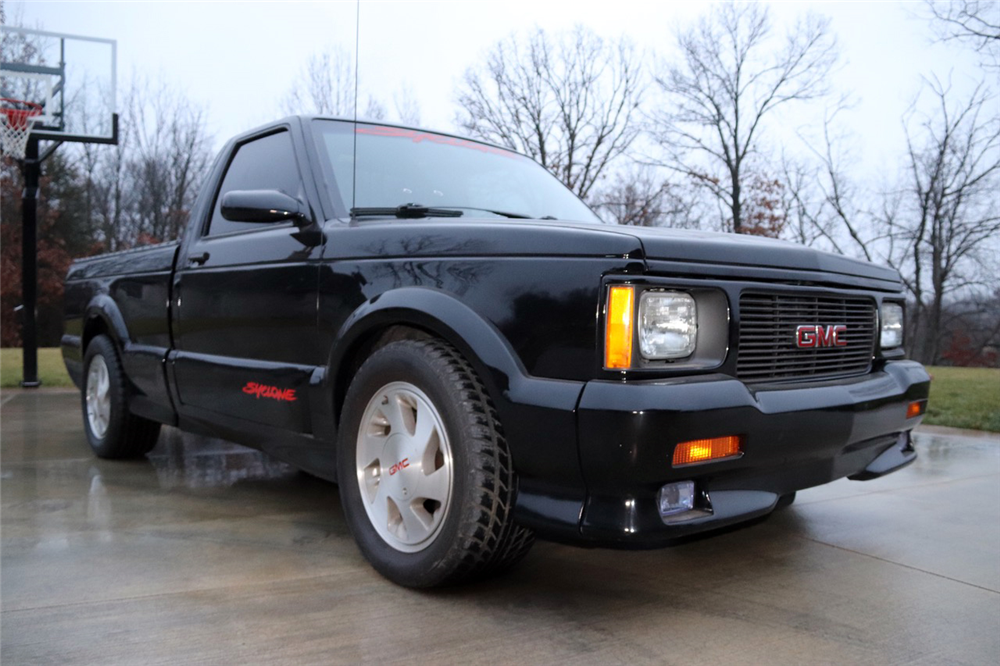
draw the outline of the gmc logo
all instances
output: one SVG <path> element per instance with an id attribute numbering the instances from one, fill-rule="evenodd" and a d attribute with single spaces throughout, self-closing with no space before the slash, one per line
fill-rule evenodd
<path id="1" fill-rule="evenodd" d="M 404 458 L 390 468 L 389 475 L 391 476 L 405 468 L 409 466 L 408 458 Z"/>
<path id="2" fill-rule="evenodd" d="M 801 325 L 796 328 L 796 346 L 800 348 L 839 347 L 847 346 L 847 341 L 842 337 L 847 331 L 846 325 L 831 325 L 827 326 L 815 325 Z"/>

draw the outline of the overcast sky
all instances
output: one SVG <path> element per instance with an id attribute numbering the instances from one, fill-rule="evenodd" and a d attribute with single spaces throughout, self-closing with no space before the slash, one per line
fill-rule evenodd
<path id="1" fill-rule="evenodd" d="M 217 146 L 234 134 L 280 116 L 284 97 L 311 54 L 334 44 L 353 52 L 358 8 L 355 2 L 58 2 L 36 0 L 26 3 L 8 3 L 9 11 L 20 9 L 26 27 L 115 39 L 118 43 L 119 86 L 136 73 L 169 82 L 207 109 L 209 128 Z M 420 106 L 422 126 L 455 131 L 455 89 L 465 69 L 481 60 L 490 45 L 510 32 L 538 26 L 555 31 L 580 23 L 607 37 L 627 35 L 650 54 L 671 58 L 673 26 L 690 20 L 708 9 L 707 3 L 612 0 L 560 2 L 531 1 L 396 2 L 363 0 L 360 5 L 359 49 L 361 97 L 374 96 L 391 108 L 393 93 L 408 85 Z M 930 26 L 920 17 L 921 3 L 887 2 L 771 2 L 778 30 L 809 9 L 828 16 L 841 46 L 842 64 L 834 82 L 836 91 L 851 93 L 858 102 L 844 121 L 857 136 L 858 156 L 867 172 L 892 168 L 903 145 L 901 120 L 921 86 L 921 76 L 951 77 L 960 91 L 982 76 L 974 57 L 955 45 L 932 44 Z M 808 126 L 823 116 L 821 106 L 794 114 L 786 125 Z"/>

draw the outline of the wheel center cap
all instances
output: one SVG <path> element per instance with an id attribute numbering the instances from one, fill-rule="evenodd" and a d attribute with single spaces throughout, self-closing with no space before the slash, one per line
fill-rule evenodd
<path id="1" fill-rule="evenodd" d="M 413 489 L 413 484 L 409 482 L 411 477 L 411 467 L 416 463 L 409 450 L 409 438 L 401 434 L 396 434 L 389 437 L 383 450 L 382 467 L 382 483 L 386 483 L 391 496 L 403 499 L 411 497 Z"/>

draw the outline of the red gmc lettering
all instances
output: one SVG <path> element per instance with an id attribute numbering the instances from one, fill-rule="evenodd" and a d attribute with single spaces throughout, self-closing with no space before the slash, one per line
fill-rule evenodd
<path id="1" fill-rule="evenodd" d="M 847 339 L 840 337 L 846 333 L 847 329 L 846 325 L 832 325 L 828 326 L 812 325 L 801 325 L 796 328 L 796 347 L 803 348 L 831 347 L 835 346 L 840 347 L 847 346 Z"/>
<path id="2" fill-rule="evenodd" d="M 816 346 L 816 326 L 798 326 L 796 330 L 796 345 L 801 348 L 812 348 Z"/>
<path id="3" fill-rule="evenodd" d="M 292 402 L 297 400 L 295 389 L 283 389 L 273 386 L 264 385 L 254 382 L 248 382 L 246 386 L 242 388 L 243 393 L 254 396 L 258 399 L 262 397 L 283 401 Z"/>
<path id="4" fill-rule="evenodd" d="M 409 466 L 408 458 L 404 458 L 390 468 L 389 473 L 390 476 L 403 469 Z"/>

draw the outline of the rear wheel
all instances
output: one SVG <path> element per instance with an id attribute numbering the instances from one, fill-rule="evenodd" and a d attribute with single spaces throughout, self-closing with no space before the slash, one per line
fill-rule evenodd
<path id="1" fill-rule="evenodd" d="M 134 415 L 129 411 L 127 383 L 114 343 L 106 335 L 98 335 L 88 344 L 84 359 L 84 384 L 82 396 L 82 408 L 85 431 L 91 447 L 97 456 L 112 459 L 141 457 L 155 446 L 160 430 L 160 424 Z"/>
<path id="2" fill-rule="evenodd" d="M 396 583 L 411 587 L 428 587 L 465 581 L 508 568 L 524 557 L 533 543 L 533 532 L 514 524 L 511 516 L 516 490 L 516 481 L 503 432 L 484 386 L 466 360 L 452 347 L 438 340 L 402 340 L 378 349 L 360 368 L 346 395 L 338 445 L 339 486 L 346 518 L 363 554 L 379 572 Z"/>

